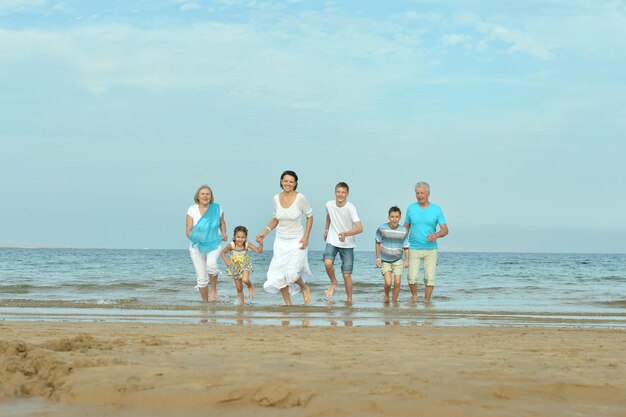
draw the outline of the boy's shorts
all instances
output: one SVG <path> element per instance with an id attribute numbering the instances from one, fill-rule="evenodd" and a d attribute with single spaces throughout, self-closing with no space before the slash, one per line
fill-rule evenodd
<path id="1" fill-rule="evenodd" d="M 339 248 L 327 243 L 323 257 L 323 259 L 330 259 L 334 263 L 337 253 L 339 253 L 342 263 L 341 269 L 343 274 L 352 274 L 353 269 L 354 257 L 354 248 Z"/>
<path id="2" fill-rule="evenodd" d="M 394 276 L 402 276 L 404 269 L 404 263 L 402 259 L 400 259 L 394 262 L 388 262 L 382 261 L 381 271 L 382 275 L 386 275 L 384 274 L 391 271 Z"/>
<path id="3" fill-rule="evenodd" d="M 417 279 L 420 266 L 423 260 L 424 266 L 424 284 L 427 286 L 435 286 L 435 276 L 438 253 L 436 249 L 418 250 L 409 249 L 409 270 L 407 280 L 409 284 L 417 284 Z"/>

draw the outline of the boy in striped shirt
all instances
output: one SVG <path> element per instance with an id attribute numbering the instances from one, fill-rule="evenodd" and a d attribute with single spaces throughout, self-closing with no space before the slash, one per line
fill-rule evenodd
<path id="1" fill-rule="evenodd" d="M 394 285 L 392 297 L 393 303 L 397 303 L 397 301 L 401 286 L 401 278 L 405 267 L 408 267 L 409 244 L 407 231 L 405 227 L 400 225 L 401 211 L 396 205 L 389 209 L 388 214 L 389 222 L 383 224 L 377 229 L 375 239 L 376 267 L 380 268 L 385 282 L 384 287 L 385 294 L 384 299 L 385 304 L 389 302 L 389 296 L 391 288 L 391 279 L 392 273 L 394 278 Z"/>

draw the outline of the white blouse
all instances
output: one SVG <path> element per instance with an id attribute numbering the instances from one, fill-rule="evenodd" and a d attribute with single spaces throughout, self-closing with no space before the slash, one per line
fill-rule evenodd
<path id="1" fill-rule="evenodd" d="M 304 228 L 301 221 L 302 215 L 305 215 L 307 218 L 312 216 L 312 209 L 304 194 L 298 193 L 293 203 L 287 208 L 283 208 L 280 203 L 278 194 L 274 196 L 273 203 L 274 207 L 273 216 L 278 220 L 278 224 L 276 228 L 276 236 L 283 239 L 291 239 L 302 238 L 304 235 Z"/>

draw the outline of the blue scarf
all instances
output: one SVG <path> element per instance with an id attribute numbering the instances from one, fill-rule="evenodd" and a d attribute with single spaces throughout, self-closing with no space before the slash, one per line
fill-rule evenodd
<path id="1" fill-rule="evenodd" d="M 197 245 L 200 252 L 203 253 L 208 253 L 218 248 L 223 238 L 218 233 L 220 225 L 220 208 L 219 204 L 210 204 L 204 214 L 198 222 L 192 229 L 190 235 L 190 239 L 193 245 Z"/>

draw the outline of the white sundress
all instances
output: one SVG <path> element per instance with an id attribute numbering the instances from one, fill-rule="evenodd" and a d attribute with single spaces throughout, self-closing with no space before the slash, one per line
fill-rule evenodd
<path id="1" fill-rule="evenodd" d="M 274 196 L 274 217 L 278 220 L 279 224 L 276 229 L 276 234 L 273 249 L 273 256 L 267 272 L 267 279 L 262 287 L 266 292 L 277 294 L 283 288 L 288 286 L 291 295 L 298 294 L 301 290 L 300 286 L 294 282 L 300 277 L 306 282 L 314 278 L 310 270 L 308 262 L 308 248 L 300 249 L 300 241 L 304 235 L 304 229 L 301 223 L 302 216 L 311 217 L 312 211 L 307 199 L 299 192 L 290 208 L 283 208 L 278 199 L 278 195 Z"/>

